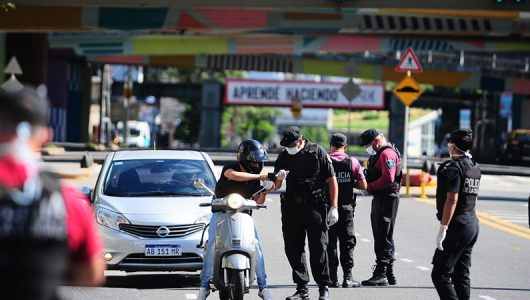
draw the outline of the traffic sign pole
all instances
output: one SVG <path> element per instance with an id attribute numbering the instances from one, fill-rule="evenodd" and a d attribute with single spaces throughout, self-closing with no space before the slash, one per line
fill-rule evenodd
<path id="1" fill-rule="evenodd" d="M 410 179 L 407 161 L 408 157 L 408 142 L 409 120 L 409 112 L 410 108 L 407 104 L 405 107 L 405 122 L 404 139 L 403 156 L 402 154 L 403 162 L 403 171 L 405 172 L 406 176 L 406 196 L 410 196 Z"/>

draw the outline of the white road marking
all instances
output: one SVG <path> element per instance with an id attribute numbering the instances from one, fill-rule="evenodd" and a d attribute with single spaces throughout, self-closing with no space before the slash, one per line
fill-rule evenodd
<path id="1" fill-rule="evenodd" d="M 410 263 L 414 261 L 407 258 L 401 258 L 401 261 L 408 263 Z"/>
<path id="2" fill-rule="evenodd" d="M 422 266 L 417 266 L 417 268 L 423 271 L 430 271 L 430 268 Z"/>
<path id="3" fill-rule="evenodd" d="M 487 300 L 496 300 L 495 298 L 485 295 L 479 295 L 479 298 Z"/>
<path id="4" fill-rule="evenodd" d="M 191 299 L 189 300 L 193 299 L 197 299 L 197 296 L 194 294 L 185 294 L 186 299 Z"/>
<path id="5" fill-rule="evenodd" d="M 371 241 L 369 239 L 363 238 L 360 240 L 366 243 L 369 243 Z"/>

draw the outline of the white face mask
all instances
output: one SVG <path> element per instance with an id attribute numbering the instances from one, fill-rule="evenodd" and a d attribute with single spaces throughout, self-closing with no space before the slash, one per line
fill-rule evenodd
<path id="1" fill-rule="evenodd" d="M 376 152 L 373 148 L 371 144 L 369 147 L 365 148 L 366 152 L 370 155 L 375 155 L 376 153 Z"/>
<path id="2" fill-rule="evenodd" d="M 291 155 L 293 155 L 297 154 L 300 150 L 297 146 L 293 147 L 286 147 L 286 151 Z"/>

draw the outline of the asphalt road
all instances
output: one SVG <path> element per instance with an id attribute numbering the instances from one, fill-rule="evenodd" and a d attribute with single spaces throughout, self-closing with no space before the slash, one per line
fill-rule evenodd
<path id="1" fill-rule="evenodd" d="M 480 235 L 473 254 L 471 273 L 472 287 L 472 299 L 530 299 L 530 230 L 528 229 L 527 202 L 530 184 L 528 178 L 496 176 L 485 180 L 478 207 L 481 222 Z M 433 200 L 422 200 L 415 198 L 402 198 L 398 214 L 395 232 L 397 259 L 395 268 L 398 281 L 398 285 L 391 287 L 344 289 L 331 289 L 332 299 L 436 299 L 437 296 L 430 279 L 431 261 L 435 246 L 435 236 L 438 228 Z M 61 287 L 61 295 L 67 299 L 196 299 L 199 281 L 199 273 L 128 273 L 108 271 L 106 287 L 95 288 Z M 283 299 L 294 291 L 290 268 L 284 253 L 280 219 L 279 194 L 271 194 L 268 201 L 268 209 L 259 211 L 254 214 L 264 250 L 269 285 L 274 299 Z M 371 267 L 374 263 L 373 244 L 369 218 L 370 197 L 364 196 L 358 198 L 355 220 L 355 230 L 357 234 L 357 246 L 355 250 L 355 259 L 354 278 L 360 281 L 371 277 Z M 312 281 L 311 296 L 313 300 L 318 298 L 317 288 Z M 91 179 L 73 181 L 76 185 L 90 184 Z M 247 299 L 258 299 L 256 287 L 251 292 Z M 218 293 L 213 293 L 208 299 L 218 299 Z"/>

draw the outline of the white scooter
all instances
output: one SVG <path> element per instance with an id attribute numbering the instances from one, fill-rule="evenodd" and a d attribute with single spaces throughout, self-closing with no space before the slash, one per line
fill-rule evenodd
<path id="1" fill-rule="evenodd" d="M 253 200 L 247 199 L 236 193 L 232 193 L 223 198 L 213 199 L 211 203 L 201 203 L 200 206 L 209 206 L 225 213 L 218 217 L 216 224 L 210 226 L 216 226 L 216 236 L 207 238 L 215 238 L 215 245 L 213 265 L 213 284 L 218 291 L 220 300 L 243 300 L 244 294 L 249 293 L 250 286 L 254 281 L 255 277 L 256 251 L 256 245 L 254 223 L 253 218 L 248 214 L 242 211 L 266 208 L 266 206 L 258 204 Z M 194 186 L 199 189 L 206 189 L 212 196 L 216 194 L 205 185 L 201 179 L 194 181 Z M 274 182 L 270 181 L 265 181 L 261 190 L 254 194 L 255 195 L 265 190 L 272 188 Z"/>

